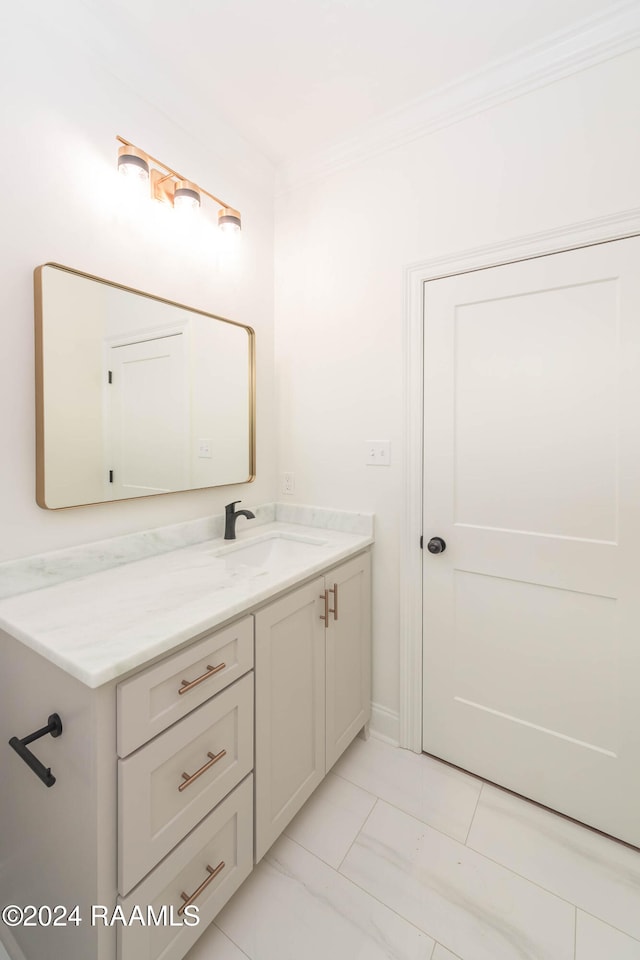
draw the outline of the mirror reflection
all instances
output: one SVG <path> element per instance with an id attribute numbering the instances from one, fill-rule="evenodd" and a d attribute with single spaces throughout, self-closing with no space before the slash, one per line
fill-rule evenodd
<path id="1" fill-rule="evenodd" d="M 52 509 L 250 481 L 254 474 L 254 331 L 249 327 L 170 302 L 54 264 L 47 264 L 35 270 L 37 389 L 37 503 Z"/>

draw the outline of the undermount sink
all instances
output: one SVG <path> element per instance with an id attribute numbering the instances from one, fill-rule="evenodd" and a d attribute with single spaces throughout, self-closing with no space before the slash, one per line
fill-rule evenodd
<path id="1" fill-rule="evenodd" d="M 281 567 L 313 560 L 318 554 L 319 548 L 325 545 L 327 541 L 290 534 L 275 532 L 247 542 L 239 542 L 219 549 L 215 556 L 225 561 L 226 566 L 231 568 L 242 567 L 264 568 Z"/>

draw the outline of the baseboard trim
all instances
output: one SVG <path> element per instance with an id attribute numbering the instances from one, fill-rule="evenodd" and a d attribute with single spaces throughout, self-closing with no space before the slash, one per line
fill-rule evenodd
<path id="1" fill-rule="evenodd" d="M 372 703 L 370 726 L 370 734 L 378 739 L 382 740 L 395 746 L 399 746 L 400 742 L 400 717 L 398 712 L 389 709 L 379 704 Z"/>

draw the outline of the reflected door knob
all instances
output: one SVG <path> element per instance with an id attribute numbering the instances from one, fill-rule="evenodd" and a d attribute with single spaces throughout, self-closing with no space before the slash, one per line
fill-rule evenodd
<path id="1" fill-rule="evenodd" d="M 443 553 L 446 549 L 446 542 L 442 538 L 438 537 L 433 537 L 428 541 L 427 548 L 430 553 L 434 554 L 438 554 Z"/>

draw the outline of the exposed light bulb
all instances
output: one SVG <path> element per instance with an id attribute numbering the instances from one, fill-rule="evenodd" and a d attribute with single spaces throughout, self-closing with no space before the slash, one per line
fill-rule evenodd
<path id="1" fill-rule="evenodd" d="M 134 147 L 125 145 L 119 148 L 118 155 L 118 169 L 119 173 L 129 180 L 147 182 L 149 178 L 149 165 L 145 155 Z"/>
<path id="2" fill-rule="evenodd" d="M 181 210 L 193 210 L 199 208 L 200 204 L 199 201 L 194 198 L 186 196 L 176 196 L 174 199 L 174 208 Z"/>
<path id="3" fill-rule="evenodd" d="M 218 212 L 218 224 L 220 229 L 225 233 L 236 233 L 240 231 L 241 227 L 241 220 L 240 213 L 235 209 L 227 207 L 223 207 Z"/>
<path id="4" fill-rule="evenodd" d="M 192 211 L 199 208 L 201 203 L 200 194 L 196 185 L 188 181 L 181 180 L 176 183 L 173 200 L 175 209 L 188 212 Z"/>
<path id="5" fill-rule="evenodd" d="M 234 234 L 239 233 L 241 229 L 240 224 L 229 222 L 219 224 L 223 233 L 228 234 Z"/>
<path id="6" fill-rule="evenodd" d="M 149 178 L 149 171 L 137 165 L 128 163 L 122 163 L 119 167 L 119 173 L 128 179 L 134 180 L 138 180 L 143 182 L 147 182 Z"/>

